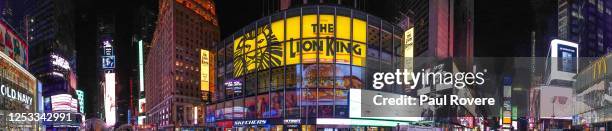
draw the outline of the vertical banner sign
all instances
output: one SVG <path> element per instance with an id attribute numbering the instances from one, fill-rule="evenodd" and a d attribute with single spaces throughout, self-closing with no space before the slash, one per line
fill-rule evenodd
<path id="1" fill-rule="evenodd" d="M 502 122 L 506 127 L 510 126 L 511 122 L 512 111 L 511 98 L 511 92 L 512 78 L 507 76 L 505 77 L 503 77 L 503 97 L 504 95 L 503 112 Z"/>
<path id="2" fill-rule="evenodd" d="M 204 91 L 209 91 L 209 61 L 210 59 L 209 55 L 210 55 L 208 50 L 201 50 L 200 52 L 201 60 L 200 58 L 201 66 L 200 70 L 201 82 L 200 80 L 201 90 Z"/>
<path id="3" fill-rule="evenodd" d="M 104 100 L 104 104 L 106 123 L 108 125 L 114 125 L 116 121 L 116 116 L 115 93 L 115 73 L 106 73 L 105 76 L 105 85 Z"/>
<path id="4" fill-rule="evenodd" d="M 412 71 L 413 67 L 413 57 L 414 37 L 414 28 L 410 28 L 404 32 L 404 59 L 405 57 L 404 64 L 404 69 L 408 69 L 408 71 Z M 413 79 L 411 78 L 409 77 L 409 79 Z"/>
<path id="5" fill-rule="evenodd" d="M 140 92 L 144 92 L 144 77 L 143 56 L 143 44 L 141 39 L 138 43 L 138 60 L 139 76 L 139 86 Z"/>
<path id="6" fill-rule="evenodd" d="M 84 92 L 80 90 L 76 90 L 76 92 L 78 100 L 78 104 L 79 112 L 84 113 Z"/>

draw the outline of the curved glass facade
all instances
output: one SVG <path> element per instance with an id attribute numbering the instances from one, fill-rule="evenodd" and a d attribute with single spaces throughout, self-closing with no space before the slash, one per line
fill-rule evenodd
<path id="1" fill-rule="evenodd" d="M 207 122 L 231 120 L 268 119 L 345 118 L 349 118 L 349 88 L 366 89 L 370 88 L 373 73 L 393 70 L 403 65 L 401 61 L 404 56 L 402 40 L 403 30 L 377 17 L 353 9 L 329 6 L 308 6 L 287 10 L 262 18 L 248 25 L 223 41 L 217 49 L 216 58 L 216 85 L 211 104 L 206 107 L 206 118 Z M 386 88 L 388 92 L 400 92 L 395 90 L 400 88 Z"/>

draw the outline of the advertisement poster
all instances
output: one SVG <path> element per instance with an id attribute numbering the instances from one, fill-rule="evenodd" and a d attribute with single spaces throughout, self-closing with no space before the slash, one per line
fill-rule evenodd
<path id="1" fill-rule="evenodd" d="M 257 118 L 265 118 L 264 113 L 268 111 L 269 103 L 269 96 L 266 94 L 262 95 L 258 95 L 257 97 L 256 114 Z"/>
<path id="2" fill-rule="evenodd" d="M 257 117 L 256 113 L 257 115 L 256 109 L 257 111 L 256 100 L 257 100 L 255 96 L 251 97 L 249 97 L 245 98 L 245 106 L 247 110 L 246 113 L 246 118 L 257 118 Z"/>
<path id="3" fill-rule="evenodd" d="M 268 118 L 278 118 L 282 116 L 282 106 L 284 102 L 284 97 L 283 92 L 273 92 L 271 93 L 270 94 L 271 99 L 270 103 L 271 103 L 270 109 L 269 111 L 264 113 L 265 116 L 268 116 Z"/>
<path id="4" fill-rule="evenodd" d="M 299 101 L 298 100 L 298 93 L 295 91 L 286 91 L 285 102 L 285 109 L 287 117 L 298 117 L 300 112 L 299 112 L 300 110 L 298 105 Z"/>

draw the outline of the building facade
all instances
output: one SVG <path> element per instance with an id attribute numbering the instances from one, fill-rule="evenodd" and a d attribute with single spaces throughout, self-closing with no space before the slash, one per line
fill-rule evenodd
<path id="1" fill-rule="evenodd" d="M 577 43 L 580 45 L 580 57 L 597 57 L 602 56 L 612 51 L 612 27 L 610 27 L 610 23 L 612 23 L 612 1 L 606 0 L 558 0 L 558 37 L 561 39 Z M 591 61 L 583 61 L 581 65 L 589 63 Z"/>
<path id="2" fill-rule="evenodd" d="M 573 106 L 572 128 L 583 130 L 599 130 L 612 129 L 612 107 L 612 87 L 610 84 L 612 81 L 609 76 L 612 74 L 608 69 L 612 69 L 612 64 L 607 64 L 612 61 L 612 55 L 606 55 L 594 61 L 592 65 L 590 65 L 576 75 L 576 81 L 573 87 L 573 95 L 572 99 L 576 99 Z"/>
<path id="3" fill-rule="evenodd" d="M 40 93 L 37 79 L 26 69 L 28 61 L 27 60 L 28 57 L 27 52 L 28 47 L 25 41 L 15 33 L 11 27 L 3 21 L 0 21 L 0 43 L 2 51 L 0 51 L 0 117 L 5 118 L 6 119 L 0 119 L 0 130 L 36 130 L 41 124 L 37 122 L 18 121 L 16 114 L 19 113 L 39 113 L 41 99 L 39 99 Z"/>
<path id="4" fill-rule="evenodd" d="M 29 69 L 36 78 L 38 78 L 42 84 L 42 97 L 44 97 L 45 112 L 72 112 L 76 117 L 81 115 L 76 111 L 77 107 L 76 92 L 77 84 L 76 69 L 75 40 L 73 16 L 73 6 L 70 0 L 27 0 L 26 5 L 27 31 L 27 40 L 30 47 L 29 52 Z M 72 122 L 47 122 L 43 123 L 48 129 L 53 128 L 75 128 L 79 126 L 77 120 Z M 65 98 L 67 94 L 71 98 Z M 59 98 L 54 100 L 53 98 Z"/>
<path id="5" fill-rule="evenodd" d="M 148 50 L 145 66 L 145 79 L 144 83 L 145 87 L 146 108 L 145 111 L 147 115 L 145 121 L 146 126 L 154 126 L 151 128 L 179 128 L 200 127 L 203 122 L 203 107 L 205 102 L 209 101 L 208 92 L 201 87 L 200 82 L 201 73 L 207 73 L 213 71 L 201 71 L 201 52 L 210 50 L 219 39 L 218 23 L 216 19 L 215 6 L 213 2 L 208 0 L 203 1 L 189 0 L 160 0 L 157 25 L 149 51 Z"/>
<path id="6" fill-rule="evenodd" d="M 361 112 L 349 109 L 360 108 L 358 104 L 348 102 L 356 99 L 360 99 L 360 95 L 353 96 L 348 94 L 373 91 L 371 86 L 374 72 L 389 72 L 403 68 L 404 47 L 403 40 L 403 30 L 389 22 L 360 11 L 336 6 L 320 6 L 314 5 L 284 10 L 253 22 L 224 40 L 216 46 L 215 72 L 216 84 L 212 97 L 212 103 L 206 107 L 205 115 L 207 126 L 217 130 L 258 130 L 262 129 L 271 130 L 304 130 L 333 129 L 346 130 L 350 129 L 361 130 L 395 130 L 397 125 L 405 125 L 412 121 L 400 120 L 380 120 L 364 119 L 360 116 Z M 383 92 L 403 93 L 403 88 L 383 88 Z"/>

